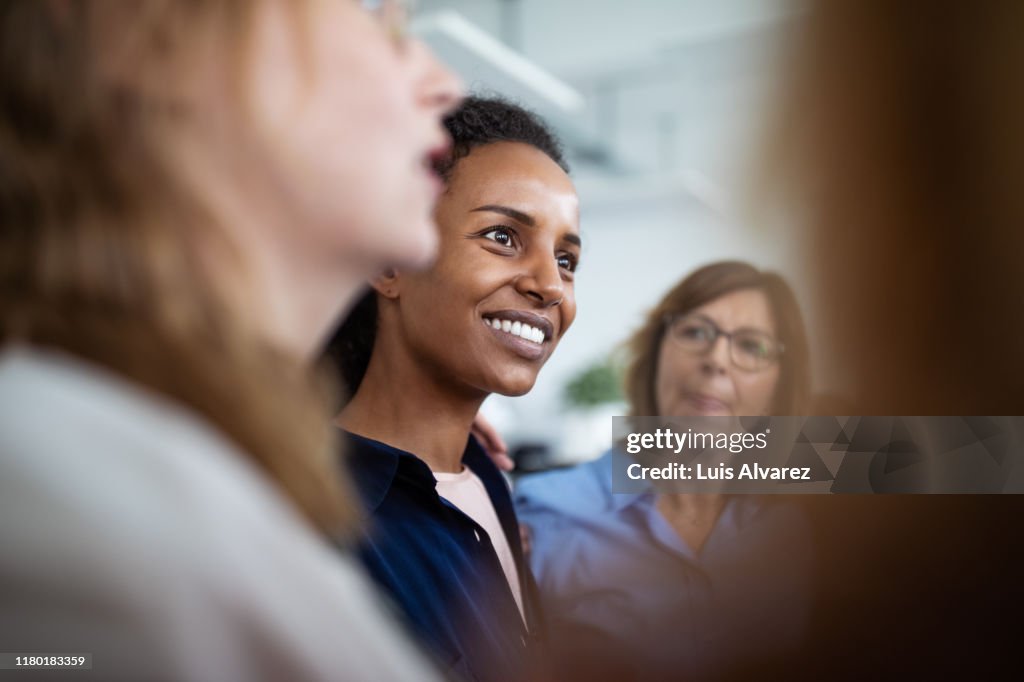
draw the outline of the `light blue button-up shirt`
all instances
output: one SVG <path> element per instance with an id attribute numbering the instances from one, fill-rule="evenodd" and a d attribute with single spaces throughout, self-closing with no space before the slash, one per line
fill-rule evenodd
<path id="1" fill-rule="evenodd" d="M 578 646 L 581 634 L 595 646 L 605 646 L 644 675 L 691 679 L 715 677 L 762 660 L 791 658 L 801 645 L 811 601 L 811 544 L 808 525 L 797 507 L 782 499 L 747 496 L 731 496 L 700 552 L 693 552 L 655 508 L 655 493 L 612 494 L 610 451 L 597 460 L 570 469 L 523 477 L 516 486 L 515 499 L 520 522 L 530 527 L 532 543 L 531 566 L 539 583 L 555 654 L 560 650 L 560 639 Z"/>

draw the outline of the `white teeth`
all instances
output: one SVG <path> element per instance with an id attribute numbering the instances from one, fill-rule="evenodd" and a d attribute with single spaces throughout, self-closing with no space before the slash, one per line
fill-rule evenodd
<path id="1" fill-rule="evenodd" d="M 513 322 L 494 318 L 489 320 L 485 319 L 483 322 L 494 329 L 503 331 L 537 344 L 543 344 L 546 336 L 542 330 L 520 322 L 519 321 Z"/>

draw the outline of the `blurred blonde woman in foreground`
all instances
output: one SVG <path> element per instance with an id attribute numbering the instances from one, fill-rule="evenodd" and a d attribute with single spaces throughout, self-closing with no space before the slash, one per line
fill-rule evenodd
<path id="1" fill-rule="evenodd" d="M 93 653 L 92 675 L 103 680 L 174 679 L 221 680 L 430 679 L 430 669 L 383 617 L 361 572 L 326 546 L 321 533 L 341 540 L 355 527 L 348 487 L 338 476 L 327 406 L 309 367 L 325 336 L 368 275 L 386 263 L 424 264 L 437 242 L 430 213 L 440 185 L 429 167 L 448 147 L 439 119 L 458 100 L 458 85 L 421 45 L 403 36 L 401 8 L 385 0 L 368 11 L 355 2 L 181 1 L 102 2 L 7 0 L 0 2 L 0 545 L 0 642 L 5 653 Z"/>

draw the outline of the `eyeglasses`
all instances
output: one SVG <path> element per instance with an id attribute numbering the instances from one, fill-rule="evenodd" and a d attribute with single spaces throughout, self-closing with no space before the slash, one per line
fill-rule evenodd
<path id="1" fill-rule="evenodd" d="M 402 46 L 409 40 L 409 20 L 417 0 L 360 0 L 360 4 L 381 23 L 389 38 L 397 45 Z"/>
<path id="2" fill-rule="evenodd" d="M 665 319 L 667 334 L 678 346 L 692 353 L 699 354 L 705 353 L 713 348 L 719 337 L 724 337 L 729 341 L 730 357 L 736 367 L 745 371 L 760 371 L 776 363 L 784 351 L 784 345 L 765 332 L 745 328 L 730 332 L 723 331 L 710 319 L 702 315 L 685 315 L 669 314 Z"/>

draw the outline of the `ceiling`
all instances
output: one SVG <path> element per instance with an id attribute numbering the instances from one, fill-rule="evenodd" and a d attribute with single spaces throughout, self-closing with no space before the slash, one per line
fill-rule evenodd
<path id="1" fill-rule="evenodd" d="M 581 196 L 592 206 L 629 200 L 639 193 L 684 191 L 714 210 L 731 201 L 746 154 L 763 118 L 765 98 L 770 93 L 773 73 L 773 49 L 796 9 L 788 0 L 421 0 L 417 12 L 417 26 L 424 38 L 474 91 L 503 93 L 536 111 L 552 123 L 566 144 Z"/>

